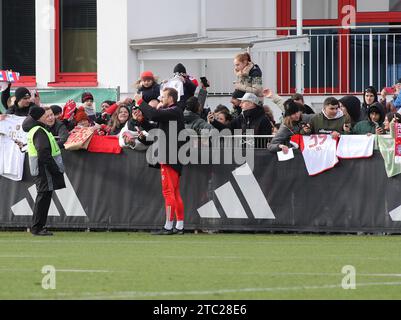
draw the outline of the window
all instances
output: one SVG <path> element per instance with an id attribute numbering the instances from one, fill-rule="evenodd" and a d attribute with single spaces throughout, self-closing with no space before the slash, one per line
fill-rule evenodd
<path id="1" fill-rule="evenodd" d="M 55 0 L 57 28 L 56 33 L 56 82 L 97 82 L 97 76 L 97 0 Z"/>
<path id="2" fill-rule="evenodd" d="M 338 19 L 338 0 L 303 0 L 303 18 L 308 20 L 323 19 Z M 296 0 L 291 0 L 291 18 L 296 20 Z"/>
<path id="3" fill-rule="evenodd" d="M 0 53 L 0 69 L 11 69 L 21 74 L 21 81 L 34 81 L 33 77 L 36 72 L 35 24 L 35 0 L 0 0 L 0 42 L 1 46 Z"/>
<path id="4" fill-rule="evenodd" d="M 360 12 L 384 12 L 401 11 L 401 0 L 379 0 L 381 1 L 373 0 L 357 0 L 357 11 Z"/>

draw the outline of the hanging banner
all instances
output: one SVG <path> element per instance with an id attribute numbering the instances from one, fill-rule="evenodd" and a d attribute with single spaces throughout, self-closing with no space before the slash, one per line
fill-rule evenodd
<path id="1" fill-rule="evenodd" d="M 81 97 L 84 92 L 91 92 L 94 97 L 94 104 L 96 108 L 96 111 L 100 112 L 101 103 L 107 100 L 114 101 L 118 101 L 120 98 L 119 88 L 80 88 L 78 89 L 37 89 L 40 97 L 41 104 L 48 105 L 58 105 L 62 107 L 70 100 L 74 101 L 78 107 L 82 105 Z M 10 95 L 14 95 L 15 89 L 13 88 Z M 1 111 L 5 111 L 3 106 L 0 106 Z"/>

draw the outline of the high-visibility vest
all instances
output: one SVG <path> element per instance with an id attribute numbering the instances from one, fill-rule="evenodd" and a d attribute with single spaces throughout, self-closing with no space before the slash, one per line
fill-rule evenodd
<path id="1" fill-rule="evenodd" d="M 38 154 L 33 141 L 33 138 L 36 132 L 41 129 L 45 132 L 49 140 L 51 148 L 51 154 L 53 158 L 59 167 L 60 173 L 64 173 L 64 165 L 62 160 L 61 151 L 58 145 L 56 140 L 52 134 L 44 128 L 40 126 L 36 126 L 29 131 L 27 139 L 28 143 L 28 148 L 29 162 L 31 175 L 35 177 L 39 175 Z"/>

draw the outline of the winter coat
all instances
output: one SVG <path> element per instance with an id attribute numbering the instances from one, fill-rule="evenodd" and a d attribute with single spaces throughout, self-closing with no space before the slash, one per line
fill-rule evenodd
<path id="1" fill-rule="evenodd" d="M 265 113 L 263 108 L 259 106 L 255 108 L 250 110 L 243 111 L 241 115 L 230 122 L 228 126 L 226 126 L 215 120 L 211 124 L 220 131 L 227 128 L 231 130 L 235 134 L 235 130 L 241 130 L 243 135 L 245 136 L 247 130 L 252 130 L 254 131 L 253 135 L 272 135 L 272 125 Z M 254 142 L 258 148 L 266 148 L 267 144 L 267 140 L 263 138 L 256 138 Z"/>
<path id="2" fill-rule="evenodd" d="M 116 136 L 120 134 L 121 130 L 123 129 L 127 122 L 126 120 L 126 122 L 118 124 L 113 130 L 110 126 L 110 131 L 108 135 L 112 136 Z"/>
<path id="3" fill-rule="evenodd" d="M 294 125 L 292 129 L 283 124 L 282 123 L 278 131 L 274 137 L 271 141 L 267 146 L 267 149 L 271 152 L 275 153 L 276 152 L 281 151 L 281 149 L 278 145 L 285 145 L 289 147 L 291 146 L 290 141 L 292 136 L 301 133 L 301 127 L 298 123 Z"/>
<path id="4" fill-rule="evenodd" d="M 52 151 L 49 139 L 43 130 L 39 129 L 33 137 L 33 142 L 38 154 L 39 175 L 33 178 L 37 188 L 37 192 L 46 192 L 66 188 L 63 173 L 61 173 L 59 168 L 52 156 Z M 28 116 L 24 121 L 22 126 L 24 131 L 28 133 L 33 127 L 39 126 L 44 128 L 49 131 L 49 128 L 45 125 Z"/>
<path id="5" fill-rule="evenodd" d="M 385 114 L 384 107 L 382 104 L 378 103 L 368 109 L 367 116 L 368 114 L 368 120 L 361 121 L 356 124 L 353 128 L 352 130 L 352 134 L 361 135 L 370 133 L 372 134 L 376 134 L 376 128 L 379 127 L 383 129 L 384 129 L 384 127 L 383 123 L 385 119 Z M 380 119 L 378 123 L 373 123 L 370 119 L 370 113 L 377 110 L 378 110 L 380 115 Z"/>
<path id="6" fill-rule="evenodd" d="M 398 110 L 401 108 L 401 92 L 400 92 L 394 101 L 394 103 L 393 103 L 395 108 Z"/>
<path id="7" fill-rule="evenodd" d="M 193 82 L 189 76 L 188 76 L 184 78 L 185 80 L 183 84 L 183 86 L 184 94 L 180 97 L 180 101 L 177 104 L 178 107 L 183 111 L 185 110 L 186 102 L 189 98 L 194 96 L 197 88 L 197 85 Z"/>
<path id="8" fill-rule="evenodd" d="M 60 149 L 63 149 L 64 147 L 64 143 L 68 140 L 69 134 L 67 128 L 64 123 L 58 120 L 57 119 L 53 127 L 49 127 L 49 130 L 53 135 L 55 137 Z"/>
<path id="9" fill-rule="evenodd" d="M 346 119 L 342 111 L 339 111 L 334 119 L 328 119 L 326 115 L 323 109 L 323 111 L 312 118 L 310 122 L 311 128 L 311 134 L 329 134 L 335 131 L 341 133 L 343 133 L 344 129 L 344 124 L 346 123 Z"/>
<path id="10" fill-rule="evenodd" d="M 374 134 L 376 134 L 376 124 L 375 124 L 369 120 L 366 120 L 358 122 L 352 130 L 352 134 L 359 135 L 364 135 L 369 133 Z M 379 128 L 380 126 L 383 130 L 384 128 L 383 124 L 379 124 Z"/>
<path id="11" fill-rule="evenodd" d="M 272 126 L 270 122 L 266 116 L 263 107 L 257 106 L 256 108 L 249 110 L 244 111 L 236 118 L 230 122 L 228 126 L 226 126 L 215 120 L 211 123 L 216 129 L 222 130 L 228 128 L 234 133 L 234 130 L 238 129 L 242 130 L 242 134 L 245 135 L 247 130 L 251 129 L 254 130 L 254 135 L 272 135 Z"/>
<path id="12" fill-rule="evenodd" d="M 200 135 L 202 130 L 206 129 L 210 130 L 214 128 L 213 126 L 203 119 L 202 119 L 200 115 L 188 110 L 184 110 L 184 116 L 185 128 L 188 129 L 192 129 L 196 131 L 198 135 Z"/>
<path id="13" fill-rule="evenodd" d="M 181 175 L 182 169 L 182 164 L 179 163 L 178 155 L 180 147 L 185 143 L 178 141 L 178 136 L 181 131 L 185 129 L 184 118 L 183 112 L 178 106 L 174 105 L 166 108 L 157 109 L 151 108 L 144 100 L 140 105 L 140 109 L 145 117 L 150 121 L 158 122 L 158 128 L 164 132 L 166 139 L 166 164 L 170 165 L 177 173 Z M 174 142 L 176 146 L 175 150 L 170 150 L 169 140 L 170 142 L 170 136 L 174 137 L 175 141 Z M 176 122 L 177 132 L 170 132 L 170 122 Z M 170 153 L 175 154 L 177 156 L 172 159 L 171 160 Z"/>
<path id="14" fill-rule="evenodd" d="M 10 90 L 11 92 L 11 84 L 9 84 L 7 88 L 1 93 L 1 102 L 5 109 L 7 110 L 8 108 L 7 102 L 11 95 Z"/>
<path id="15" fill-rule="evenodd" d="M 156 100 L 159 98 L 160 94 L 160 85 L 155 82 L 154 83 L 151 87 L 147 88 L 138 85 L 137 89 L 139 94 L 142 94 L 142 97 L 145 102 L 148 103 L 152 100 Z"/>
<path id="16" fill-rule="evenodd" d="M 263 87 L 262 82 L 262 72 L 259 66 L 255 64 L 250 63 L 245 69 L 237 73 L 237 82 L 235 85 L 235 90 L 239 90 L 239 91 L 252 93 L 258 96 L 262 96 Z"/>
<path id="17" fill-rule="evenodd" d="M 300 108 L 302 113 L 305 114 L 315 114 L 314 110 L 309 106 L 309 105 L 305 104 L 301 107 Z"/>
<path id="18" fill-rule="evenodd" d="M 21 108 L 15 103 L 7 109 L 7 112 L 5 113 L 22 117 L 27 117 L 29 113 L 31 107 L 35 105 L 34 103 L 30 103 L 29 107 Z"/>

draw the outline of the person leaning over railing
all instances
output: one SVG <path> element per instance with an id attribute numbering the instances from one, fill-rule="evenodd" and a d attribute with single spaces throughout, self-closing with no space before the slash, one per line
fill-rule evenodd
<path id="1" fill-rule="evenodd" d="M 361 104 L 360 100 L 357 97 L 349 95 L 351 96 L 345 96 L 339 100 L 339 105 L 341 110 L 344 114 L 346 121 L 346 132 L 349 129 L 353 130 L 352 129 L 360 120 Z"/>
<path id="2" fill-rule="evenodd" d="M 385 117 L 384 107 L 381 103 L 377 102 L 371 105 L 368 109 L 367 114 L 368 112 L 368 120 L 358 122 L 352 130 L 352 134 L 357 134 L 361 135 L 366 134 L 375 134 L 380 135 L 385 133 L 384 123 Z"/>
<path id="3" fill-rule="evenodd" d="M 246 93 L 243 98 L 240 98 L 241 103 L 241 107 L 243 111 L 239 117 L 234 119 L 226 125 L 225 125 L 214 119 L 211 123 L 216 129 L 220 130 L 229 129 L 232 133 L 237 135 L 239 129 L 241 135 L 245 136 L 245 135 L 249 134 L 249 130 L 253 130 L 253 135 L 259 136 L 272 135 L 272 125 L 266 116 L 263 108 L 260 104 L 260 99 L 255 95 L 251 93 Z M 256 138 L 254 142 L 256 146 L 262 148 L 266 148 L 267 142 L 266 138 Z"/>
<path id="4" fill-rule="evenodd" d="M 228 128 L 234 133 L 234 130 L 242 130 L 242 134 L 246 136 L 246 130 L 253 130 L 254 135 L 272 135 L 272 126 L 270 122 L 266 116 L 263 107 L 259 104 L 260 102 L 259 98 L 255 95 L 251 93 L 246 93 L 243 98 L 240 98 L 241 103 L 241 107 L 243 111 L 239 117 L 233 120 L 226 125 L 224 125 L 216 120 L 214 120 L 210 123 L 219 130 L 222 130 Z"/>
<path id="5" fill-rule="evenodd" d="M 332 137 L 336 139 L 342 134 L 350 131 L 350 127 L 347 126 L 347 120 L 339 106 L 339 102 L 336 98 L 332 97 L 328 97 L 324 102 L 324 106 L 321 112 L 313 117 L 310 122 L 311 134 L 331 134 Z"/>
<path id="6" fill-rule="evenodd" d="M 186 106 L 184 112 L 184 116 L 185 128 L 195 130 L 198 135 L 200 135 L 202 130 L 206 129 L 209 130 L 213 129 L 213 126 L 209 123 L 203 119 L 202 119 L 200 115 L 202 110 L 202 108 L 197 98 L 195 97 L 190 97 L 186 102 Z"/>
<path id="7" fill-rule="evenodd" d="M 271 142 L 267 145 L 267 149 L 271 152 L 276 153 L 274 152 L 283 151 L 286 155 L 290 146 L 290 141 L 292 136 L 298 134 L 308 134 L 310 130 L 306 122 L 303 121 L 303 115 L 298 104 L 294 100 L 290 99 L 284 102 L 284 118 L 282 123 L 277 133 L 273 138 Z"/>

